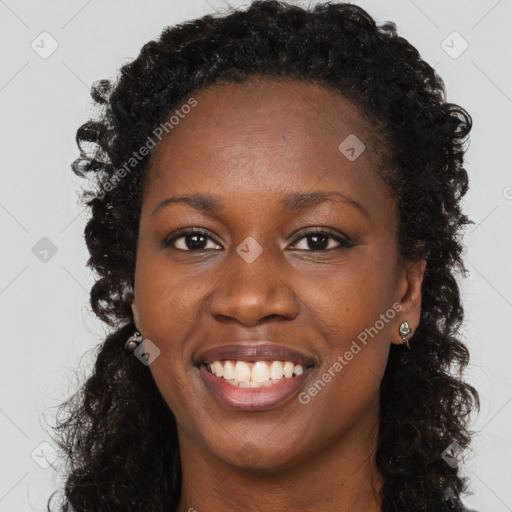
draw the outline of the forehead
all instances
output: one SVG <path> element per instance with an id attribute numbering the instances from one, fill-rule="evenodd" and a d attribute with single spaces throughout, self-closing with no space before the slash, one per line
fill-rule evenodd
<path id="1" fill-rule="evenodd" d="M 357 194 L 357 190 L 383 195 L 384 185 L 376 173 L 382 137 L 375 125 L 363 118 L 358 107 L 338 93 L 317 83 L 288 80 L 278 81 L 263 77 L 254 77 L 242 83 L 219 83 L 191 95 L 197 103 L 186 115 L 181 115 L 179 121 L 154 149 L 150 164 L 146 195 L 159 196 L 173 192 L 181 194 L 214 190 L 229 196 L 246 196 L 251 200 L 262 192 L 269 198 L 269 191 L 274 191 L 277 196 L 292 192 L 337 187 L 340 191 Z"/>

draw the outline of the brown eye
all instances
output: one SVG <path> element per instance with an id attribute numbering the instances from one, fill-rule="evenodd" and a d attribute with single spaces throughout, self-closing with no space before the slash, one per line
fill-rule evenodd
<path id="1" fill-rule="evenodd" d="M 164 248 L 170 247 L 177 250 L 189 252 L 194 251 L 212 250 L 212 247 L 208 247 L 208 242 L 211 242 L 215 245 L 219 246 L 209 235 L 206 231 L 195 229 L 181 231 L 179 234 L 170 237 L 172 238 L 167 237 L 162 243 Z M 213 247 L 214 251 L 219 249 Z"/>
<path id="2" fill-rule="evenodd" d="M 297 245 L 297 242 L 304 240 L 303 247 L 299 247 L 299 250 L 314 251 L 327 251 L 342 248 L 349 248 L 355 245 L 346 238 L 332 231 L 324 229 L 317 229 L 301 234 L 301 236 L 297 237 L 293 243 L 293 245 Z"/>

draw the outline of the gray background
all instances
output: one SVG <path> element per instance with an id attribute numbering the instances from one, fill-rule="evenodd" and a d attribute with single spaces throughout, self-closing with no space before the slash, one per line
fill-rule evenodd
<path id="1" fill-rule="evenodd" d="M 87 293 L 95 279 L 85 266 L 88 255 L 82 238 L 86 217 L 75 194 L 84 183 L 72 174 L 69 163 L 79 155 L 74 140 L 76 130 L 93 112 L 89 92 L 92 81 L 115 76 L 120 66 L 135 57 L 144 43 L 157 37 L 164 26 L 226 8 L 224 0 L 121 1 L 77 0 L 38 2 L 34 0 L 0 0 L 0 131 L 1 159 L 0 220 L 2 244 L 0 255 L 1 366 L 0 371 L 0 512 L 44 510 L 47 497 L 63 480 L 44 461 L 53 460 L 44 418 L 50 422 L 56 406 L 75 389 L 77 380 L 84 378 L 94 357 L 94 348 L 105 336 L 104 326 L 90 314 Z M 512 406 L 511 370 L 512 350 L 508 320 L 512 313 L 511 229 L 512 225 L 512 179 L 509 160 L 512 105 L 511 41 L 512 3 L 506 0 L 456 1 L 397 0 L 393 1 L 356 1 L 380 22 L 395 20 L 400 34 L 417 47 L 423 58 L 436 68 L 447 85 L 448 101 L 460 104 L 471 113 L 474 123 L 467 160 L 471 188 L 464 201 L 466 212 L 475 222 L 466 234 L 466 261 L 471 274 L 461 285 L 467 313 L 463 334 L 473 355 L 467 376 L 481 393 L 482 409 L 473 426 L 478 433 L 462 468 L 470 479 L 473 495 L 466 499 L 467 505 L 486 512 L 512 511 L 512 487 L 510 481 Z M 47 58 L 40 57 L 56 42 L 59 48 Z M 248 2 L 235 2 L 231 5 L 240 6 Z M 464 39 L 469 45 L 464 53 Z"/>

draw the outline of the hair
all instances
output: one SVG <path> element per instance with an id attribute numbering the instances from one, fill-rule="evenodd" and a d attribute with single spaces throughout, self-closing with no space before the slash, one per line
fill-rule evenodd
<path id="1" fill-rule="evenodd" d="M 139 158 L 127 177 L 120 173 L 158 127 L 195 92 L 215 83 L 242 82 L 254 76 L 315 82 L 339 92 L 379 125 L 388 150 L 380 170 L 396 199 L 398 221 L 397 244 L 400 258 L 425 259 L 420 323 L 411 340 L 411 350 L 392 344 L 380 392 L 379 430 L 375 464 L 383 478 L 382 511 L 462 511 L 461 495 L 467 491 L 468 483 L 444 457 L 449 446 L 467 448 L 471 437 L 468 427 L 472 412 L 479 407 L 478 392 L 462 378 L 470 356 L 458 333 L 464 313 L 456 278 L 458 273 L 468 274 L 461 257 L 463 228 L 472 222 L 461 211 L 460 201 L 468 189 L 468 177 L 464 165 L 464 144 L 473 124 L 470 116 L 461 106 L 446 102 L 445 83 L 407 40 L 397 35 L 395 22 L 378 25 L 364 9 L 349 3 L 321 3 L 306 9 L 274 0 L 255 1 L 246 9 L 213 14 L 164 29 L 159 38 L 144 45 L 136 59 L 122 66 L 116 79 L 96 81 L 90 92 L 97 108 L 95 116 L 79 128 L 75 137 L 81 154 L 72 164 L 74 173 L 91 179 L 81 197 L 92 213 L 84 232 L 90 256 L 88 264 L 98 276 L 89 296 L 92 309 L 111 331 L 98 347 L 94 367 L 84 385 L 61 405 L 54 429 L 56 441 L 66 461 L 65 497 L 59 505 L 62 511 L 92 512 L 120 510 L 160 512 L 176 509 L 181 493 L 180 457 L 175 417 L 160 393 L 147 367 L 123 349 L 126 340 L 135 330 L 132 306 L 139 220 L 146 173 L 151 154 Z"/>

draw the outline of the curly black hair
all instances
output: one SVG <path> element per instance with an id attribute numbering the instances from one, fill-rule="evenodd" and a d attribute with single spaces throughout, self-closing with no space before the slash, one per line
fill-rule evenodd
<path id="1" fill-rule="evenodd" d="M 383 156 L 380 171 L 396 198 L 399 220 L 397 241 L 400 257 L 427 260 L 422 289 L 421 321 L 413 336 L 410 351 L 393 344 L 381 386 L 379 434 L 375 463 L 383 478 L 382 511 L 463 511 L 461 496 L 469 484 L 446 459 L 448 446 L 467 448 L 472 433 L 468 430 L 471 413 L 479 407 L 478 392 L 462 378 L 470 356 L 458 333 L 464 315 L 456 274 L 468 274 L 461 257 L 463 228 L 472 222 L 462 213 L 460 201 L 469 187 L 464 162 L 465 143 L 473 122 L 463 107 L 447 102 L 444 81 L 407 40 L 397 35 L 395 22 L 377 23 L 365 10 L 353 4 L 325 2 L 305 9 L 275 0 L 259 0 L 242 10 L 233 9 L 165 28 L 158 39 L 145 44 L 137 58 L 123 66 L 115 80 L 101 80 L 93 85 L 91 94 L 100 113 L 79 128 L 76 137 L 81 156 L 71 164 L 78 176 L 92 178 L 81 197 L 92 213 L 84 232 L 90 256 L 87 264 L 99 275 L 89 294 L 92 310 L 112 331 L 98 347 L 94 370 L 84 385 L 61 405 L 54 428 L 55 438 L 67 462 L 65 496 L 59 505 L 61 511 L 93 512 L 121 510 L 161 512 L 175 510 L 181 493 L 181 476 L 176 421 L 147 368 L 122 348 L 135 329 L 132 309 L 139 217 L 150 153 L 139 159 L 128 172 L 126 164 L 162 123 L 196 91 L 218 82 L 241 82 L 255 75 L 316 82 L 339 92 L 379 126 L 388 150 Z"/>

